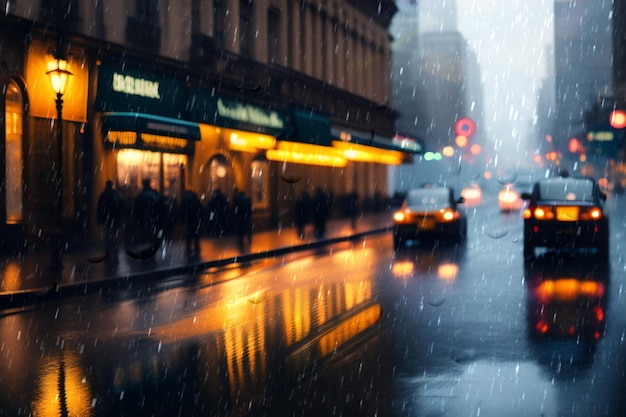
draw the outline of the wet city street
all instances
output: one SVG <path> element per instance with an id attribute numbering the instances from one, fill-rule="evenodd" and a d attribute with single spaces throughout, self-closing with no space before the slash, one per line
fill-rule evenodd
<path id="1" fill-rule="evenodd" d="M 0 376 L 3 386 L 0 396 L 0 415 L 13 416 L 540 416 L 620 416 L 625 407 L 626 307 L 622 293 L 626 266 L 624 236 L 626 231 L 625 196 L 610 196 L 607 204 L 611 218 L 611 248 L 608 261 L 595 255 L 567 252 L 539 253 L 537 259 L 525 263 L 522 254 L 522 221 L 520 212 L 501 212 L 491 191 L 479 206 L 468 205 L 468 238 L 462 244 L 416 245 L 394 254 L 390 232 L 311 251 L 170 280 L 161 286 L 146 283 L 103 294 L 90 294 L 37 304 L 25 309 L 4 311 L 0 317 Z"/>

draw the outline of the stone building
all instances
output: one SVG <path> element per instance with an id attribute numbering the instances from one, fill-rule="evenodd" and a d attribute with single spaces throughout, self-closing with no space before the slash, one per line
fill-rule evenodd
<path id="1" fill-rule="evenodd" d="M 399 164 L 419 148 L 409 140 L 394 141 L 397 111 L 390 107 L 390 39 L 388 28 L 396 9 L 393 1 L 319 0 L 190 0 L 170 3 L 159 0 L 115 0 L 103 2 L 73 0 L 3 0 L 0 18 L 0 126 L 0 169 L 5 171 L 5 183 L 0 189 L 0 221 L 4 247 L 53 229 L 71 231 L 84 236 L 93 231 L 95 201 L 108 179 L 129 203 L 138 192 L 145 178 L 168 200 L 176 201 L 184 188 L 198 192 L 205 204 L 218 187 L 230 198 L 237 189 L 252 196 L 256 228 L 291 224 L 294 201 L 300 193 L 321 187 L 338 201 L 355 189 L 364 199 L 387 195 L 387 166 Z M 53 75 L 68 79 L 62 94 L 54 93 L 50 82 Z"/>

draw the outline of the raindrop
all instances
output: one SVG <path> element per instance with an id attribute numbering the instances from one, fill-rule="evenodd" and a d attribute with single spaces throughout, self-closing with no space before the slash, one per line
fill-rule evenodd
<path id="1" fill-rule="evenodd" d="M 437 307 L 437 306 L 441 306 L 445 301 L 446 300 L 445 296 L 440 296 L 428 302 L 429 304 L 429 305 Z"/>
<path id="2" fill-rule="evenodd" d="M 494 239 L 500 239 L 507 235 L 508 234 L 508 230 L 506 229 L 499 229 L 492 231 L 490 230 L 486 232 L 487 236 L 488 236 Z"/>

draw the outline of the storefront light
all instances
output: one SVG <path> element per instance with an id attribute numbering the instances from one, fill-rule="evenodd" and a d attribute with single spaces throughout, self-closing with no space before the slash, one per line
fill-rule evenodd
<path id="1" fill-rule="evenodd" d="M 340 141 L 333 141 L 333 147 L 341 151 L 343 157 L 351 161 L 370 162 L 391 165 L 399 165 L 402 161 L 402 153 L 397 151 L 388 150 L 380 148 L 353 143 Z"/>
<path id="2" fill-rule="evenodd" d="M 326 146 L 317 145 L 285 141 L 278 141 L 275 149 L 271 149 L 267 150 L 266 155 L 267 159 L 275 161 L 324 166 L 343 167 L 347 166 L 347 161 L 338 149 Z"/>
<path id="3" fill-rule="evenodd" d="M 229 136 L 229 148 L 232 150 L 247 152 L 252 152 L 256 153 L 259 149 L 270 149 L 274 147 L 276 142 L 275 138 L 273 136 L 247 132 L 237 131 L 235 132 L 231 132 Z"/>

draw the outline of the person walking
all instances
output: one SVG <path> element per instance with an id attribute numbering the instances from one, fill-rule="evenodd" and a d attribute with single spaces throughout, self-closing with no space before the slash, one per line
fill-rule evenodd
<path id="1" fill-rule="evenodd" d="M 132 214 L 137 228 L 138 236 L 136 236 L 140 243 L 148 242 L 154 244 L 161 241 L 163 234 L 162 228 L 163 224 L 163 218 L 165 214 L 165 206 L 163 200 L 158 192 L 151 187 L 150 179 L 144 179 L 142 185 L 142 190 L 133 201 Z"/>
<path id="2" fill-rule="evenodd" d="M 228 216 L 229 206 L 227 198 L 220 189 L 216 189 L 213 193 L 207 207 L 208 211 L 208 230 L 209 236 L 216 237 L 222 237 L 226 232 L 226 227 Z"/>
<path id="3" fill-rule="evenodd" d="M 203 225 L 203 206 L 197 194 L 189 190 L 184 190 L 181 197 L 180 212 L 181 218 L 185 228 L 185 247 L 188 256 L 198 256 L 200 253 L 200 236 Z"/>
<path id="4" fill-rule="evenodd" d="M 307 191 L 303 191 L 299 198 L 297 199 L 295 207 L 295 213 L 294 220 L 299 238 L 303 239 L 305 235 L 305 228 L 308 221 L 310 208 L 311 204 L 311 197 Z"/>
<path id="5" fill-rule="evenodd" d="M 316 238 L 321 238 L 325 236 L 326 227 L 326 223 L 328 218 L 328 200 L 326 195 L 322 189 L 318 187 L 315 192 L 313 204 L 313 215 L 314 229 Z"/>
<path id="6" fill-rule="evenodd" d="M 356 228 L 356 223 L 357 215 L 359 211 L 359 194 L 354 189 L 347 197 L 347 203 L 346 201 L 347 208 L 347 212 L 351 220 L 351 226 L 354 231 Z"/>
<path id="7" fill-rule="evenodd" d="M 244 238 L 248 237 L 248 244 L 251 244 L 252 236 L 252 204 L 251 200 L 244 192 L 240 191 L 236 196 L 233 203 L 233 213 L 236 232 L 238 237 L 239 247 L 243 250 L 244 242 Z"/>
<path id="8" fill-rule="evenodd" d="M 120 195 L 113 187 L 113 181 L 107 180 L 104 189 L 98 199 L 96 220 L 98 224 L 103 226 L 106 253 L 107 259 L 114 263 L 118 261 L 118 238 L 121 221 L 121 215 L 123 203 Z"/>

